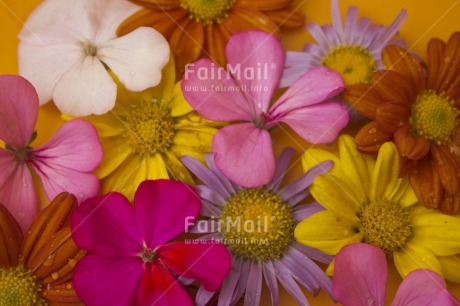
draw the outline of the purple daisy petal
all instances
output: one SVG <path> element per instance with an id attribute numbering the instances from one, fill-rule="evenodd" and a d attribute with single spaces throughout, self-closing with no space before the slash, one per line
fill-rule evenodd
<path id="1" fill-rule="evenodd" d="M 200 286 L 198 290 L 196 295 L 195 302 L 197 306 L 203 306 L 207 305 L 212 298 L 215 294 L 215 292 L 208 291 L 203 287 L 205 286 Z"/>
<path id="2" fill-rule="evenodd" d="M 205 159 L 208 166 L 209 170 L 211 170 L 214 175 L 218 177 L 221 182 L 226 188 L 229 194 L 233 194 L 236 193 L 236 185 L 234 184 L 226 177 L 218 169 L 215 163 L 214 157 L 212 153 L 207 153 L 209 154 L 205 154 Z"/>
<path id="3" fill-rule="evenodd" d="M 263 275 L 262 264 L 254 260 L 251 264 L 249 271 L 249 275 L 247 281 L 247 287 L 244 301 L 244 305 L 247 306 L 255 305 L 259 305 L 260 302 L 262 282 Z"/>
<path id="4" fill-rule="evenodd" d="M 322 206 L 317 202 L 314 202 L 307 205 L 303 205 L 294 208 L 293 213 L 294 220 L 297 222 L 301 222 L 302 221 L 308 217 L 320 211 L 324 210 L 324 207 Z"/>
<path id="5" fill-rule="evenodd" d="M 240 278 L 242 265 L 243 262 L 232 255 L 232 265 L 229 273 L 223 282 L 221 288 L 219 297 L 218 306 L 225 306 L 230 305 L 234 294 L 235 288 Z"/>
<path id="6" fill-rule="evenodd" d="M 303 245 L 297 242 L 293 242 L 292 241 L 291 246 L 306 256 L 312 259 L 325 264 L 329 264 L 331 263 L 334 256 L 326 254 L 317 249 Z"/>
<path id="7" fill-rule="evenodd" d="M 245 291 L 248 285 L 249 279 L 248 281 L 251 263 L 247 261 L 243 261 L 242 263 L 241 272 L 238 283 L 234 291 L 234 292 L 231 304 L 235 304 L 242 298 Z"/>
<path id="8" fill-rule="evenodd" d="M 264 263 L 263 268 L 263 272 L 266 284 L 269 289 L 271 296 L 272 306 L 275 306 L 279 304 L 279 295 L 278 286 L 275 269 L 272 262 L 268 261 Z"/>
<path id="9" fill-rule="evenodd" d="M 201 198 L 202 199 L 209 201 L 209 202 L 219 206 L 223 206 L 226 203 L 224 198 L 219 194 L 209 187 L 204 185 L 200 185 L 195 187 L 196 190 L 198 194 Z"/>
<path id="10" fill-rule="evenodd" d="M 279 281 L 292 297 L 296 300 L 299 305 L 303 305 L 307 306 L 309 305 L 308 301 L 300 288 L 292 277 L 290 273 L 284 266 L 281 262 L 277 261 L 278 262 L 274 262 L 274 266 L 277 272 L 277 276 Z"/>
<path id="11" fill-rule="evenodd" d="M 265 186 L 266 190 L 276 191 L 278 190 L 281 183 L 285 174 L 286 174 L 286 170 L 292 157 L 295 152 L 295 150 L 289 147 L 284 149 L 280 156 L 276 161 L 275 173 L 270 183 Z"/>
<path id="12" fill-rule="evenodd" d="M 221 212 L 221 207 L 219 207 L 206 200 L 203 200 L 202 198 L 202 203 L 200 213 L 200 215 L 207 217 L 213 217 L 220 216 L 222 211 Z"/>

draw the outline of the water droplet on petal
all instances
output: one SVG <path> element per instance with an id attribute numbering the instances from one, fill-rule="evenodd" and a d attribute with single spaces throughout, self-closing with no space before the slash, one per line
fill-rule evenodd
<path id="1" fill-rule="evenodd" d="M 51 275 L 51 276 L 53 280 L 57 280 L 59 277 L 59 273 L 57 272 L 53 272 Z"/>
<path id="2" fill-rule="evenodd" d="M 374 134 L 378 131 L 377 130 L 376 128 L 372 128 L 368 130 L 368 133 L 370 134 Z"/>

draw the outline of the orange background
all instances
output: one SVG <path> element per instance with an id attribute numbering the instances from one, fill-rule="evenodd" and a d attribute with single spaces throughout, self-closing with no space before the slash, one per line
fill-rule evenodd
<path id="1" fill-rule="evenodd" d="M 409 48 L 419 54 L 421 58 L 426 59 L 426 46 L 429 39 L 436 36 L 446 41 L 451 33 L 460 30 L 460 0 L 421 0 L 417 1 L 411 0 L 341 0 L 340 5 L 343 18 L 348 6 L 356 4 L 359 8 L 359 17 L 369 17 L 376 23 L 387 25 L 392 22 L 401 9 L 406 8 L 409 16 L 400 31 L 400 36 L 407 41 Z M 17 47 L 18 41 L 16 37 L 28 15 L 42 1 L 36 0 L 0 0 L 0 31 L 1 35 L 0 60 L 0 74 L 17 74 Z M 49 103 L 41 108 L 37 125 L 38 137 L 33 146 L 46 142 L 62 123 L 59 114 L 53 104 Z M 295 2 L 305 14 L 307 23 L 313 21 L 322 24 L 331 22 L 330 9 L 330 2 L 326 0 L 300 0 Z M 284 127 L 273 132 L 276 154 L 280 152 L 287 145 L 294 147 L 298 152 L 297 157 L 310 146 L 297 137 L 292 137 Z M 301 50 L 305 42 L 312 41 L 311 36 L 302 29 L 284 30 L 283 45 L 287 50 Z M 389 267 L 389 281 L 387 293 L 387 304 L 389 305 L 401 280 L 392 263 Z M 332 301 L 323 291 L 318 297 L 314 298 L 307 292 L 307 297 L 312 305 L 333 305 Z M 291 180 L 301 173 L 300 165 L 297 160 L 291 164 L 292 168 L 287 178 Z M 283 292 L 281 296 L 280 305 L 295 305 L 293 299 Z M 448 288 L 460 300 L 460 285 L 448 284 Z M 261 305 L 270 305 L 270 299 L 268 291 L 264 288 Z M 353 134 L 355 129 L 349 127 L 346 132 Z"/>

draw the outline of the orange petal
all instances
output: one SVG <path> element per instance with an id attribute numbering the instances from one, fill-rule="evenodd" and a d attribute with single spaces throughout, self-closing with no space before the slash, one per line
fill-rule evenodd
<path id="1" fill-rule="evenodd" d="M 277 24 L 282 27 L 287 27 L 291 28 L 303 26 L 305 23 L 305 16 L 300 12 L 287 9 L 281 9 L 283 10 L 265 11 L 264 14 L 266 15 Z"/>
<path id="2" fill-rule="evenodd" d="M 455 195 L 451 195 L 445 194 L 442 200 L 439 205 L 439 210 L 444 213 L 449 215 L 458 214 L 460 211 L 460 195 L 459 193 Z"/>
<path id="3" fill-rule="evenodd" d="M 438 208 L 442 195 L 442 188 L 441 183 L 438 172 L 434 168 L 430 157 L 427 156 L 417 161 L 416 165 L 409 175 L 410 182 L 413 188 L 415 193 L 421 204 L 428 208 Z"/>
<path id="4" fill-rule="evenodd" d="M 271 1 L 263 0 L 238 0 L 235 6 L 242 7 L 250 7 L 258 10 L 265 11 L 270 11 L 284 8 L 290 5 L 292 1 L 293 0 L 269 0 Z"/>
<path id="5" fill-rule="evenodd" d="M 180 0 L 130 0 L 130 2 L 132 2 L 141 6 L 146 7 L 152 7 L 163 10 L 167 10 L 174 9 L 180 7 Z"/>
<path id="6" fill-rule="evenodd" d="M 442 69 L 436 77 L 441 79 L 438 89 L 438 93 L 448 92 L 452 88 L 458 89 L 460 86 L 460 77 L 459 79 L 460 71 L 460 32 L 456 32 L 452 34 L 447 43 L 443 58 Z M 452 98 L 457 99 L 459 96 L 451 97 Z"/>
<path id="7" fill-rule="evenodd" d="M 379 106 L 377 110 L 376 117 L 376 121 L 379 127 L 385 132 L 389 134 L 393 134 L 397 128 L 403 127 L 407 122 L 411 114 L 410 108 L 405 104 L 393 102 L 388 102 Z"/>
<path id="8" fill-rule="evenodd" d="M 394 134 L 394 141 L 397 147 L 399 152 L 402 157 L 406 157 L 413 160 L 418 160 L 425 156 L 429 152 L 430 148 L 430 142 L 424 138 L 419 136 L 413 136 L 408 125 L 404 127 L 397 129 Z"/>
<path id="9" fill-rule="evenodd" d="M 384 102 L 375 90 L 371 86 L 363 84 L 356 84 L 347 87 L 343 95 L 343 97 L 347 103 L 355 109 L 362 115 L 366 117 L 371 119 L 375 119 L 376 115 L 377 108 Z"/>
<path id="10" fill-rule="evenodd" d="M 229 15 L 222 23 L 231 34 L 233 34 L 244 31 L 253 30 L 261 30 L 271 34 L 280 39 L 280 32 L 277 25 L 266 15 L 252 8 L 233 7 L 229 13 Z"/>
<path id="11" fill-rule="evenodd" d="M 20 226 L 14 218 L 6 208 L 0 203 L 0 269 L 15 266 L 18 264 L 18 260 L 20 248 L 23 238 L 22 232 Z"/>
<path id="12" fill-rule="evenodd" d="M 67 282 L 58 286 L 47 288 L 45 287 L 42 294 L 47 301 L 50 306 L 74 306 L 78 305 L 80 306 L 84 305 L 78 298 L 74 289 L 71 281 Z"/>
<path id="13" fill-rule="evenodd" d="M 25 262 L 25 266 L 31 270 L 35 276 L 36 275 L 42 279 L 44 284 L 61 284 L 71 279 L 73 268 L 78 260 L 84 255 L 76 245 L 72 239 L 69 225 L 49 238 L 48 242 Z"/>
<path id="14" fill-rule="evenodd" d="M 428 58 L 427 64 L 428 70 L 427 88 L 436 90 L 439 86 L 441 79 L 439 76 L 439 72 L 444 62 L 445 43 L 438 38 L 434 38 L 429 41 L 427 48 Z"/>
<path id="15" fill-rule="evenodd" d="M 204 40 L 204 31 L 202 23 L 187 18 L 182 21 L 180 25 L 173 33 L 170 40 L 171 49 L 174 54 L 176 66 L 178 73 L 178 77 L 181 77 L 185 69 L 186 64 L 191 63 L 198 59 L 202 51 Z"/>
<path id="16" fill-rule="evenodd" d="M 182 9 L 178 9 L 165 12 L 156 10 L 146 9 L 142 9 L 132 15 L 128 18 L 121 24 L 117 30 L 117 35 L 119 36 L 124 35 L 140 27 L 144 26 L 153 28 L 160 32 L 166 39 L 170 38 L 173 32 L 177 27 L 177 24 L 187 17 L 188 12 Z"/>
<path id="17" fill-rule="evenodd" d="M 205 49 L 209 54 L 206 55 L 220 65 L 224 67 L 226 63 L 225 47 L 227 42 L 231 35 L 224 27 L 219 24 L 213 24 L 205 26 Z"/>
<path id="18" fill-rule="evenodd" d="M 459 180 L 458 176 L 460 173 L 460 166 L 452 155 L 447 148 L 432 146 L 431 150 L 433 157 L 434 165 L 438 172 L 443 186 L 446 192 L 450 195 L 454 195 L 458 193 L 459 189 Z"/>
<path id="19" fill-rule="evenodd" d="M 377 154 L 382 144 L 392 139 L 392 135 L 384 132 L 378 126 L 376 122 L 372 121 L 367 124 L 359 131 L 355 137 L 355 142 L 358 150 L 364 153 Z"/>
<path id="20" fill-rule="evenodd" d="M 395 101 L 405 103 L 409 105 L 415 101 L 417 94 L 415 87 L 410 79 L 394 71 L 390 70 L 384 70 L 375 72 L 372 77 L 372 86 L 379 96 L 385 101 Z"/>
<path id="21" fill-rule="evenodd" d="M 423 69 L 421 64 L 418 59 L 413 56 L 406 50 L 398 46 L 394 45 L 389 45 L 383 49 L 382 55 L 382 59 L 385 69 L 390 70 L 394 70 L 399 73 L 411 79 L 418 93 L 424 92 L 425 88 L 425 78 Z"/>
<path id="22" fill-rule="evenodd" d="M 26 236 L 21 250 L 21 254 L 23 258 L 23 262 L 27 262 L 29 258 L 34 256 L 41 248 L 47 245 L 53 235 L 69 224 L 70 216 L 73 211 L 77 206 L 77 200 L 73 195 L 66 193 L 61 193 L 55 197 L 55 199 L 44 209 L 40 212 L 33 222 Z"/>

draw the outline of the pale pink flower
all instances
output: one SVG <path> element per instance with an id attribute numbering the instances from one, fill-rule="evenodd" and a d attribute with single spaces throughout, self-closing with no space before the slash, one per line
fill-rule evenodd
<path id="1" fill-rule="evenodd" d="M 7 75 L 1 75 L 0 80 L 0 140 L 6 144 L 6 149 L 0 148 L 0 202 L 5 205 L 21 226 L 23 230 L 28 228 L 39 209 L 38 201 L 30 168 L 36 173 L 41 180 L 47 196 L 52 199 L 61 192 L 66 191 L 75 195 L 81 201 L 96 195 L 99 190 L 99 182 L 96 176 L 90 173 L 97 167 L 102 158 L 102 149 L 95 128 L 89 123 L 80 119 L 68 121 L 61 127 L 47 143 L 35 149 L 29 146 L 34 134 L 34 129 L 38 114 L 38 96 L 33 86 L 25 79 L 19 76 Z"/>
<path id="2" fill-rule="evenodd" d="M 161 78 L 161 71 L 169 58 L 169 46 L 163 36 L 153 29 L 142 27 L 122 37 L 116 37 L 116 30 L 123 20 L 141 8 L 125 0 L 75 0 L 71 1 L 53 0 L 44 0 L 29 17 L 19 35 L 19 72 L 36 87 L 41 105 L 52 99 L 61 112 L 75 116 L 106 113 L 113 108 L 116 98 L 117 86 L 107 70 L 111 70 L 130 91 L 140 91 L 158 84 Z"/>

